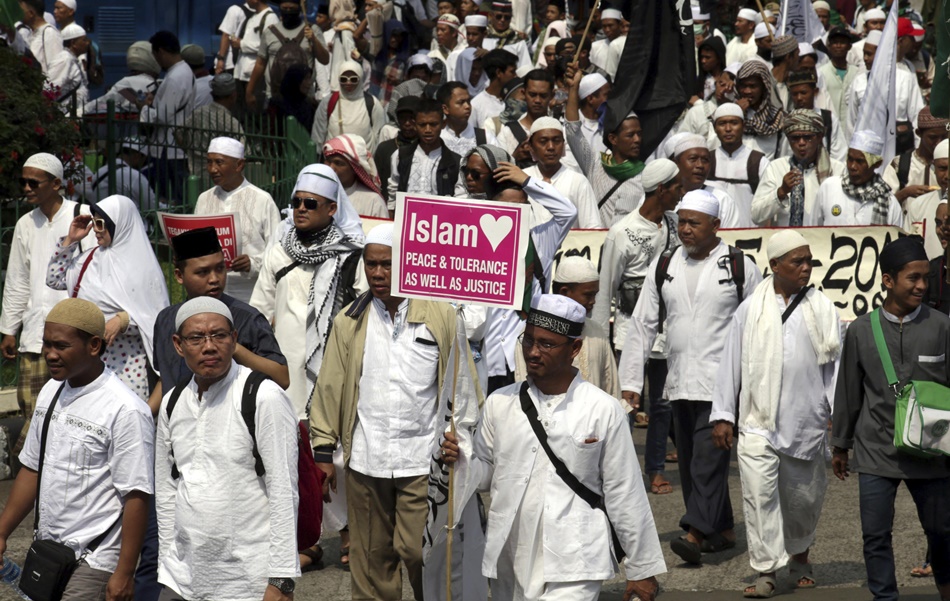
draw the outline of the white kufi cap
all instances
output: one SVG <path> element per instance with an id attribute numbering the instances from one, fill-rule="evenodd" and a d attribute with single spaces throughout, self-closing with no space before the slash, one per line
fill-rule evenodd
<path id="1" fill-rule="evenodd" d="M 488 20 L 486 16 L 482 15 L 470 15 L 465 18 L 464 24 L 466 27 L 487 28 L 488 26 Z"/>
<path id="2" fill-rule="evenodd" d="M 775 232 L 769 239 L 767 245 L 767 257 L 769 260 L 778 259 L 794 249 L 809 245 L 807 241 L 796 229 L 785 229 Z"/>
<path id="3" fill-rule="evenodd" d="M 643 171 L 641 175 L 641 183 L 645 192 L 649 193 L 655 191 L 658 186 L 671 182 L 678 176 L 679 170 L 678 166 L 671 160 L 664 158 L 658 158 L 648 163 Z"/>
<path id="4" fill-rule="evenodd" d="M 227 137 L 218 137 L 212 139 L 209 145 L 208 154 L 218 154 L 243 160 L 245 156 L 245 146 L 239 141 L 233 138 Z"/>
<path id="5" fill-rule="evenodd" d="M 586 309 L 574 300 L 562 295 L 552 294 L 543 294 L 532 299 L 531 308 L 526 323 L 569 338 L 577 338 L 581 336 L 586 318 Z"/>
<path id="6" fill-rule="evenodd" d="M 768 28 L 764 22 L 762 23 L 758 23 L 754 29 L 753 38 L 757 40 L 758 39 L 769 38 L 769 32 Z"/>
<path id="7" fill-rule="evenodd" d="M 885 145 L 884 141 L 878 133 L 870 130 L 856 131 L 852 136 L 850 143 L 849 148 L 858 150 L 876 156 L 883 156 Z"/>
<path id="8" fill-rule="evenodd" d="M 563 133 L 564 131 L 562 124 L 556 118 L 544 116 L 534 120 L 530 129 L 529 136 L 532 136 L 539 131 L 547 129 L 553 129 Z"/>
<path id="9" fill-rule="evenodd" d="M 869 10 L 865 13 L 865 22 L 871 20 L 884 20 L 887 18 L 886 14 L 883 9 L 877 8 Z"/>
<path id="10" fill-rule="evenodd" d="M 708 149 L 705 138 L 698 134 L 688 133 L 680 139 L 679 139 L 673 149 L 673 154 L 674 158 L 678 157 L 686 151 L 695 148 L 699 148 Z"/>
<path id="11" fill-rule="evenodd" d="M 616 9 L 609 8 L 601 10 L 601 20 L 606 19 L 612 19 L 622 21 L 623 17 L 622 12 Z"/>
<path id="12" fill-rule="evenodd" d="M 822 9 L 830 11 L 831 9 L 829 3 L 824 0 L 815 0 L 812 4 L 814 10 Z"/>
<path id="13" fill-rule="evenodd" d="M 590 260 L 580 256 L 570 256 L 562 258 L 558 266 L 555 274 L 554 281 L 563 284 L 579 284 L 599 281 L 599 274 L 596 267 Z"/>
<path id="14" fill-rule="evenodd" d="M 800 57 L 808 55 L 813 55 L 817 56 L 817 53 L 812 45 L 808 43 L 798 43 L 799 55 Z"/>
<path id="15" fill-rule="evenodd" d="M 714 113 L 713 118 L 714 123 L 719 119 L 725 117 L 736 117 L 744 121 L 745 117 L 744 112 L 740 106 L 734 103 L 728 102 L 730 103 L 724 103 L 719 106 Z"/>
<path id="16" fill-rule="evenodd" d="M 60 33 L 63 41 L 69 41 L 80 38 L 86 35 L 87 33 L 85 29 L 76 23 L 71 23 L 62 29 Z"/>
<path id="17" fill-rule="evenodd" d="M 883 36 L 882 32 L 878 30 L 872 30 L 865 39 L 865 45 L 879 46 Z"/>
<path id="18" fill-rule="evenodd" d="M 68 8 L 74 11 L 77 9 L 77 4 L 76 0 L 56 0 Z"/>
<path id="19" fill-rule="evenodd" d="M 394 223 L 385 223 L 376 226 L 367 234 L 365 242 L 366 245 L 375 244 L 392 247 L 393 243 L 394 229 Z"/>
<path id="20" fill-rule="evenodd" d="M 64 168 L 60 159 L 53 155 L 48 153 L 38 153 L 29 157 L 24 164 L 23 167 L 37 168 L 49 174 L 55 178 L 62 179 L 64 172 Z"/>
<path id="21" fill-rule="evenodd" d="M 950 140 L 944 138 L 935 148 L 933 152 L 933 159 L 946 159 L 950 158 Z"/>
<path id="22" fill-rule="evenodd" d="M 208 313 L 220 315 L 226 318 L 233 327 L 234 320 L 228 307 L 221 301 L 215 298 L 207 296 L 202 296 L 191 299 L 180 306 L 177 312 L 175 320 L 175 329 L 178 331 L 186 320 L 196 315 Z"/>
<path id="23" fill-rule="evenodd" d="M 697 6 L 691 6 L 691 16 L 694 21 L 710 21 L 710 15 L 707 13 L 703 13 L 701 7 Z"/>
<path id="24" fill-rule="evenodd" d="M 582 77 L 579 86 L 579 98 L 584 99 L 599 90 L 608 83 L 607 79 L 599 73 L 592 73 Z"/>
<path id="25" fill-rule="evenodd" d="M 756 23 L 761 23 L 761 16 L 754 9 L 744 8 L 738 11 L 737 17 Z"/>
<path id="26" fill-rule="evenodd" d="M 720 209 L 720 204 L 718 199 L 711 193 L 703 189 L 699 189 L 686 193 L 677 208 L 677 211 L 686 210 L 695 211 L 718 218 Z"/>

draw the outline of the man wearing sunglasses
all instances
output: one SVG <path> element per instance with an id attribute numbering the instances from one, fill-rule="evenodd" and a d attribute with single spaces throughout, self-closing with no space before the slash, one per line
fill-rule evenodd
<path id="1" fill-rule="evenodd" d="M 496 0 L 491 3 L 492 12 L 489 26 L 483 46 L 486 50 L 497 49 L 504 49 L 517 57 L 517 63 L 519 67 L 528 67 L 532 65 L 531 54 L 525 41 L 526 35 L 516 30 L 511 26 L 513 18 L 513 8 L 511 0 Z"/>
<path id="2" fill-rule="evenodd" d="M 67 235 L 72 219 L 79 214 L 89 214 L 88 208 L 63 198 L 60 193 L 63 187 L 63 165 L 57 157 L 46 153 L 39 153 L 28 158 L 22 169 L 20 183 L 26 203 L 35 207 L 16 222 L 4 284 L 0 320 L 0 350 L 4 359 L 12 361 L 19 357 L 18 402 L 27 420 L 13 452 L 18 452 L 22 446 L 39 392 L 50 376 L 41 352 L 45 317 L 56 304 L 68 296 L 66 291 L 57 291 L 45 285 L 49 259 L 61 238 Z M 84 249 L 95 245 L 95 235 L 91 232 L 81 243 Z"/>

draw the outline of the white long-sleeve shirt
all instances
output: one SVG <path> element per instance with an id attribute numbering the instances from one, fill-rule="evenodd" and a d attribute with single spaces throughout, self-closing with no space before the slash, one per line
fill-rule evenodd
<path id="1" fill-rule="evenodd" d="M 74 96 L 76 105 L 81 112 L 88 99 L 88 88 L 85 73 L 78 59 L 71 51 L 64 49 L 60 54 L 53 58 L 49 66 L 48 76 L 50 84 L 54 86 L 59 101 L 63 109 L 67 111 L 71 110 Z"/>
<path id="2" fill-rule="evenodd" d="M 837 360 L 820 365 L 805 321 L 803 306 L 798 306 L 782 326 L 782 365 L 781 386 L 774 431 L 751 428 L 739 424 L 741 432 L 765 437 L 773 448 L 785 455 L 808 461 L 819 456 L 824 447 L 828 421 L 831 416 L 837 366 Z M 737 401 L 742 384 L 742 346 L 749 310 L 749 300 L 740 305 L 732 318 L 723 349 L 714 392 L 710 422 L 722 420 L 735 424 Z M 776 294 L 775 299 L 782 314 L 797 295 L 792 295 L 787 303 L 780 294 Z M 846 328 L 843 323 L 840 331 L 842 342 Z M 809 294 L 823 294 L 816 290 Z M 769 282 L 762 285 L 773 285 Z"/>
<path id="3" fill-rule="evenodd" d="M 846 195 L 842 188 L 842 177 L 829 177 L 821 185 L 816 196 L 813 212 L 806 212 L 804 218 L 804 226 L 848 226 L 869 225 L 873 223 L 874 202 L 863 202 Z M 896 198 L 890 194 L 887 224 L 899 227 L 903 227 L 903 211 Z"/>
<path id="4" fill-rule="evenodd" d="M 541 262 L 546 285 L 550 286 L 553 262 L 557 251 L 569 232 L 577 214 L 577 208 L 551 185 L 532 177 L 524 188 L 531 204 L 532 220 L 531 236 L 537 252 L 536 260 Z M 489 376 L 505 375 L 507 370 L 514 372 L 517 338 L 525 325 L 516 311 L 493 308 L 488 308 L 486 318 L 483 351 Z M 533 280 L 532 297 L 543 292 L 538 282 Z"/>
<path id="5" fill-rule="evenodd" d="M 789 221 L 790 195 L 784 199 L 778 199 L 777 191 L 782 185 L 785 175 L 789 172 L 791 161 L 789 157 L 781 157 L 770 162 L 760 181 L 758 189 L 752 200 L 751 209 L 751 218 L 754 223 L 763 225 L 771 219 L 773 226 L 788 227 Z M 820 185 L 815 166 L 803 172 L 804 188 L 804 215 L 814 212 L 815 200 Z M 847 173 L 844 164 L 831 158 L 831 174 L 835 176 L 843 176 Z"/>
<path id="6" fill-rule="evenodd" d="M 248 18 L 243 37 L 241 37 L 240 48 L 237 61 L 234 65 L 234 76 L 236 80 L 248 82 L 258 57 L 261 41 L 261 32 L 268 26 L 278 21 L 277 15 L 268 7 Z M 238 26 L 238 30 L 228 35 L 237 36 L 242 26 Z M 229 51 L 228 56 L 232 56 Z"/>
<path id="7" fill-rule="evenodd" d="M 476 137 L 475 127 L 470 122 L 467 126 L 460 134 L 456 134 L 454 130 L 447 126 L 443 127 L 441 133 L 441 137 L 447 147 L 453 152 L 461 157 L 463 157 L 478 145 Z M 494 134 L 489 130 L 485 130 L 485 143 L 496 146 L 500 145 Z"/>
<path id="8" fill-rule="evenodd" d="M 294 578 L 300 575 L 296 536 L 298 496 L 298 423 L 288 397 L 276 384 L 266 379 L 258 389 L 255 421 L 257 447 L 266 472 L 261 478 L 256 475 L 251 436 L 241 414 L 243 387 L 252 370 L 232 362 L 228 374 L 199 397 L 194 379 L 182 392 L 169 420 L 166 408 L 172 390 L 165 395 L 158 416 L 155 455 L 156 507 L 159 536 L 159 581 L 183 597 L 193 599 L 228 599 L 234 601 L 259 601 L 264 595 L 268 578 Z M 181 477 L 174 481 L 170 471 L 175 464 Z"/>
<path id="9" fill-rule="evenodd" d="M 679 244 L 676 234 L 677 217 L 675 213 L 666 213 L 659 224 L 643 218 L 639 209 L 625 217 L 609 230 L 602 246 L 600 264 L 600 286 L 592 314 L 591 320 L 605 331 L 609 331 L 610 309 L 618 294 L 621 283 L 627 280 L 643 279 L 647 276 L 649 265 L 668 247 L 674 247 Z M 631 316 L 616 310 L 613 335 L 615 348 L 622 350 Z"/>
<path id="10" fill-rule="evenodd" d="M 54 290 L 46 285 L 49 260 L 58 246 L 60 239 L 66 236 L 75 213 L 76 203 L 65 199 L 58 211 L 49 220 L 38 207 L 23 216 L 16 222 L 4 283 L 0 321 L 0 334 L 15 335 L 20 331 L 19 352 L 40 353 L 46 316 L 58 302 L 68 297 L 67 290 Z M 91 232 L 81 243 L 83 250 L 96 246 L 95 235 Z M 81 207 L 81 214 L 89 215 L 88 207 Z"/>
<path id="11" fill-rule="evenodd" d="M 183 150 L 175 146 L 174 137 L 175 126 L 183 124 L 185 120 L 196 108 L 196 99 L 195 78 L 190 67 L 184 61 L 180 61 L 168 69 L 164 79 L 156 92 L 151 106 L 143 107 L 139 117 L 142 122 L 156 124 L 152 139 L 154 144 L 149 146 L 149 154 L 154 158 L 161 158 L 163 152 L 167 152 L 166 158 L 170 160 L 178 160 L 186 158 Z"/>
<path id="12" fill-rule="evenodd" d="M 48 75 L 52 65 L 63 50 L 63 41 L 60 32 L 53 26 L 47 23 L 32 33 L 29 40 L 29 45 L 31 52 L 40 65 L 42 72 Z"/>
<path id="13" fill-rule="evenodd" d="M 750 36 L 747 42 L 743 42 L 741 38 L 737 36 L 728 42 L 726 46 L 726 65 L 744 62 L 757 56 L 757 47 L 755 43 L 754 36 Z"/>
<path id="14" fill-rule="evenodd" d="M 895 116 L 896 122 L 910 122 L 912 125 L 911 129 L 916 131 L 918 114 L 926 105 L 923 99 L 916 77 L 906 70 L 898 68 L 896 70 L 895 87 L 896 111 Z M 848 113 L 845 122 L 845 136 L 850 140 L 857 124 L 860 109 L 865 99 L 870 74 L 866 72 L 856 76 L 847 92 Z"/>
<path id="15" fill-rule="evenodd" d="M 230 192 L 226 192 L 219 185 L 199 195 L 195 210 L 195 215 L 212 215 L 233 212 L 239 216 L 241 233 L 241 244 L 240 253 L 248 256 L 251 263 L 250 272 L 229 272 L 227 278 L 227 293 L 244 302 L 249 302 L 262 266 L 265 251 L 268 247 L 281 219 L 279 211 L 271 195 L 250 183 L 245 179 L 242 184 Z"/>
<path id="16" fill-rule="evenodd" d="M 427 154 L 418 143 L 414 149 L 405 192 L 412 193 L 438 195 L 438 181 L 437 172 L 442 156 L 444 146 L 440 145 Z M 399 185 L 401 177 L 399 166 L 399 160 L 400 154 L 397 149 L 390 158 L 391 168 L 388 184 L 388 206 L 392 211 L 395 207 L 396 197 L 399 191 Z"/>
<path id="17" fill-rule="evenodd" d="M 599 229 L 604 228 L 597 205 L 597 200 L 594 196 L 592 187 L 586 177 L 562 165 L 558 171 L 548 180 L 560 193 L 574 204 L 578 212 L 577 218 L 571 226 L 575 228 L 588 229 Z M 547 182 L 536 165 L 526 169 L 525 173 L 531 177 Z"/>
<path id="18" fill-rule="evenodd" d="M 662 289 L 667 318 L 665 326 L 669 348 L 669 374 L 667 380 L 667 397 L 672 400 L 711 401 L 716 374 L 720 367 L 720 359 L 732 317 L 739 304 L 736 288 L 728 262 L 729 247 L 721 241 L 703 261 L 693 261 L 682 247 L 673 253 L 668 266 L 667 279 Z M 654 276 L 659 260 L 659 256 L 651 264 L 630 325 L 619 367 L 622 390 L 640 393 L 643 388 L 644 368 L 656 336 L 659 323 L 659 297 Z M 761 271 L 746 255 L 743 299 L 748 298 L 762 279 Z M 689 266 L 700 269 L 693 296 L 689 294 Z"/>
<path id="19" fill-rule="evenodd" d="M 735 183 L 741 181 L 749 182 L 748 165 L 751 148 L 742 144 L 734 153 L 730 154 L 720 146 L 714 150 L 715 156 L 715 173 L 709 173 L 707 181 L 709 185 L 723 192 L 731 198 L 735 208 L 737 227 L 750 228 L 754 226 L 751 216 L 751 206 L 753 195 L 753 191 L 749 183 Z M 770 160 L 763 156 L 759 163 L 758 175 L 760 182 L 768 166 Z"/>
<path id="20" fill-rule="evenodd" d="M 667 571 L 645 489 L 640 483 L 641 474 L 624 413 L 616 399 L 576 375 L 565 395 L 548 397 L 531 385 L 528 393 L 539 412 L 553 452 L 583 484 L 605 498 L 606 513 L 581 500 L 556 474 L 522 410 L 519 395 L 521 383 L 501 389 L 486 399 L 475 439 L 471 468 L 479 474 L 482 489 L 491 491 L 492 502 L 481 572 L 488 578 L 498 577 L 497 565 L 504 549 L 513 555 L 515 571 L 522 565 L 532 566 L 531 573 L 543 574 L 544 582 L 565 582 L 608 579 L 614 575 L 609 524 L 613 525 L 626 554 L 624 564 L 626 579 L 644 579 Z"/>
<path id="21" fill-rule="evenodd" d="M 483 127 L 485 122 L 501 115 L 505 108 L 505 102 L 501 99 L 491 94 L 485 89 L 471 99 L 471 113 L 469 119 L 470 125 L 474 127 Z"/>

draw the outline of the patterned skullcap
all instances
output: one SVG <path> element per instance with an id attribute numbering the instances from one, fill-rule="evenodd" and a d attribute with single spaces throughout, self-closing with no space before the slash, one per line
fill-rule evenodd
<path id="1" fill-rule="evenodd" d="M 823 134 L 825 133 L 825 126 L 820 113 L 810 109 L 797 109 L 788 113 L 785 118 L 783 129 L 786 133 L 795 132 L 801 132 Z"/>
<path id="2" fill-rule="evenodd" d="M 794 36 L 788 35 L 774 37 L 772 44 L 772 56 L 778 58 L 783 57 L 790 54 L 798 49 L 798 40 Z"/>
<path id="3" fill-rule="evenodd" d="M 928 106 L 927 106 L 918 113 L 917 127 L 921 130 L 932 129 L 936 128 L 945 129 L 949 120 L 935 117 Z"/>

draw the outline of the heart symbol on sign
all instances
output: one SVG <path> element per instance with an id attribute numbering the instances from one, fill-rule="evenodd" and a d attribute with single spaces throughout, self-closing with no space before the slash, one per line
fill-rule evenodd
<path id="1" fill-rule="evenodd" d="M 480 226 L 485 236 L 488 240 L 492 247 L 493 251 L 497 250 L 498 245 L 504 240 L 511 231 L 513 227 L 513 221 L 511 217 L 505 216 L 496 219 L 490 215 L 485 214 L 480 219 Z"/>

